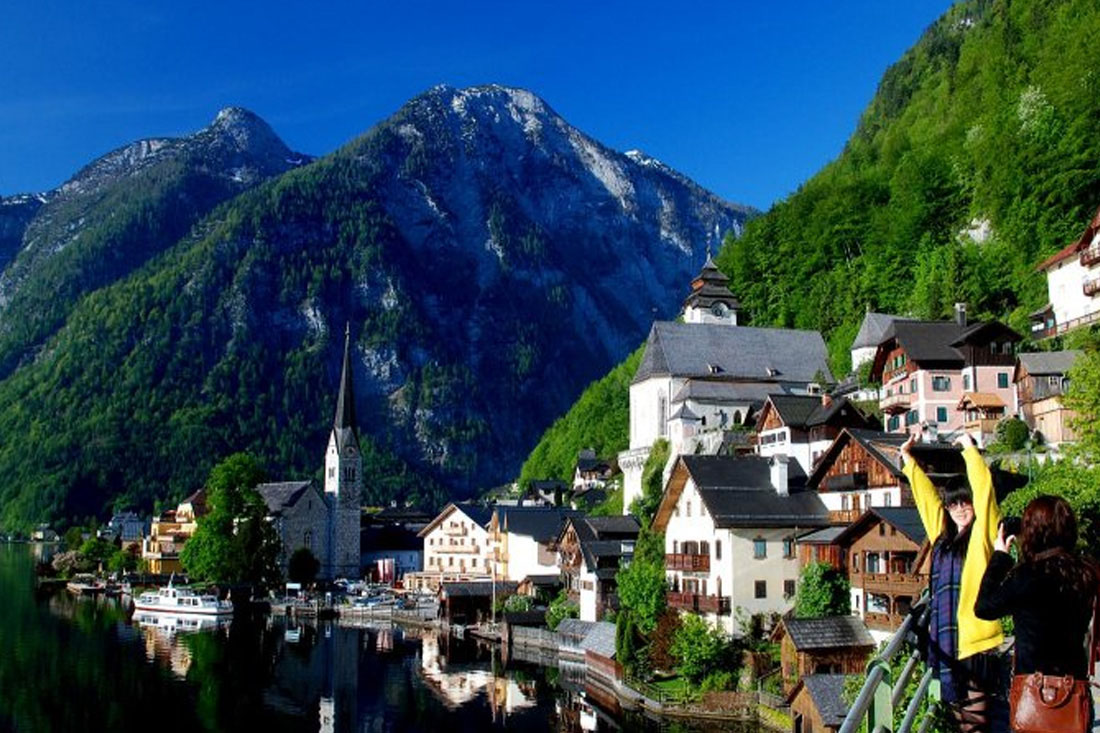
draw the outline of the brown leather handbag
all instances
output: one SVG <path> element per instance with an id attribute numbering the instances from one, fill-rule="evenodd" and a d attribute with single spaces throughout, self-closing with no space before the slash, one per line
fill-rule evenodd
<path id="1" fill-rule="evenodd" d="M 1077 680 L 1070 676 L 1049 676 L 1037 673 L 1014 675 L 1010 691 L 1010 723 L 1013 733 L 1086 733 L 1090 725 L 1089 684 L 1086 680 Z"/>

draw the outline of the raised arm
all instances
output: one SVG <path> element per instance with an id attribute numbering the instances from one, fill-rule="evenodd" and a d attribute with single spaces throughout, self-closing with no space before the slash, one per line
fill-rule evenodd
<path id="1" fill-rule="evenodd" d="M 915 434 L 911 434 L 908 439 L 901 447 L 901 453 L 903 464 L 902 470 L 909 483 L 916 505 L 930 543 L 934 543 L 942 530 L 943 522 L 943 506 L 938 492 L 925 473 L 913 458 L 910 452 L 916 438 Z"/>
<path id="2" fill-rule="evenodd" d="M 972 493 L 975 516 L 971 539 L 971 550 L 976 539 L 980 539 L 986 558 L 991 554 L 1001 520 L 1001 514 L 993 488 L 991 473 L 970 435 L 964 433 L 957 441 L 962 446 L 968 481 Z"/>

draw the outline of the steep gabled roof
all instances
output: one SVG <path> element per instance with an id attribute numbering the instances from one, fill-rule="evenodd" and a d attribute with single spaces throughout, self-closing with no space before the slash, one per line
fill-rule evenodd
<path id="1" fill-rule="evenodd" d="M 849 706 L 845 701 L 843 694 L 846 680 L 857 675 L 830 674 L 812 674 L 801 677 L 787 698 L 788 704 L 792 703 L 802 689 L 805 688 L 824 725 L 833 728 L 839 728 L 847 717 Z"/>
<path id="2" fill-rule="evenodd" d="M 904 480 L 900 465 L 899 447 L 909 438 L 904 434 L 883 432 L 871 430 L 847 427 L 842 431 L 815 464 L 807 483 L 812 489 L 819 489 L 834 459 L 848 442 L 855 441 L 866 451 L 871 458 L 889 470 L 894 477 L 900 481 Z"/>
<path id="3" fill-rule="evenodd" d="M 743 327 L 718 324 L 687 324 L 671 322 L 654 322 L 641 363 L 632 383 L 636 383 L 654 376 L 703 377 L 720 380 L 805 383 L 812 382 L 820 371 L 828 381 L 833 381 L 828 365 L 825 344 L 819 332 L 782 329 Z"/>
<path id="4" fill-rule="evenodd" d="M 1018 368 L 1024 369 L 1031 376 L 1042 376 L 1065 375 L 1083 353 L 1079 350 L 1064 350 L 1066 351 L 1023 353 L 1017 354 Z"/>
<path id="5" fill-rule="evenodd" d="M 293 507 L 312 485 L 312 481 L 307 480 L 303 481 L 277 482 L 260 484 L 255 488 L 267 506 L 269 514 L 276 516 Z"/>
<path id="6" fill-rule="evenodd" d="M 566 519 L 580 513 L 573 510 L 559 507 L 546 507 L 498 506 L 495 510 L 499 527 L 505 532 L 531 537 L 537 542 L 545 544 L 557 538 Z"/>
<path id="7" fill-rule="evenodd" d="M 815 618 L 786 618 L 781 622 L 797 651 L 843 648 L 873 648 L 875 643 L 862 620 L 856 616 L 846 615 Z"/>
<path id="8" fill-rule="evenodd" d="M 588 570 L 593 571 L 598 567 L 599 557 L 622 557 L 633 553 L 632 544 L 636 539 L 640 531 L 640 525 L 632 515 L 590 517 L 577 513 L 566 519 L 558 536 L 559 545 L 570 526 L 574 529 L 585 565 Z"/>
<path id="9" fill-rule="evenodd" d="M 874 525 L 881 521 L 895 528 L 907 538 L 919 546 L 928 538 L 916 507 L 872 507 L 865 512 L 851 524 L 846 527 L 835 539 L 835 543 L 841 545 L 848 545 L 864 535 Z"/>
<path id="10" fill-rule="evenodd" d="M 817 494 L 804 488 L 806 478 L 796 461 L 788 461 L 788 496 L 780 495 L 771 483 L 771 459 L 757 456 L 739 456 L 735 457 L 682 455 L 677 460 L 653 525 L 660 530 L 666 526 L 672 509 L 678 501 L 688 478 L 692 480 L 715 526 L 722 528 L 735 527 L 811 527 L 828 525 L 828 513 Z"/>
<path id="11" fill-rule="evenodd" d="M 426 537 L 430 532 L 451 514 L 456 511 L 460 512 L 482 528 L 488 528 L 493 515 L 493 508 L 469 503 L 457 503 L 453 502 L 446 505 L 442 511 L 426 526 L 417 534 L 420 538 Z"/>
<path id="12" fill-rule="evenodd" d="M 903 321 L 914 320 L 909 318 L 895 315 L 873 312 L 867 312 L 850 349 L 856 349 L 870 347 L 875 347 L 884 340 L 885 335 L 894 321 Z"/>

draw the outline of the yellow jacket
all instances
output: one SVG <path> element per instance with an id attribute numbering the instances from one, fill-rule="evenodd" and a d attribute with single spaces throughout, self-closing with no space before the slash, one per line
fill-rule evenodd
<path id="1" fill-rule="evenodd" d="M 1000 621 L 984 621 L 975 615 L 975 605 L 981 582 L 993 550 L 993 544 L 997 536 L 1001 515 L 992 486 L 992 478 L 989 470 L 977 448 L 970 446 L 963 451 L 969 484 L 973 495 L 974 518 L 961 576 L 958 615 L 958 657 L 962 659 L 997 647 L 1003 642 L 1003 634 Z M 942 530 L 946 512 L 938 492 L 922 469 L 913 461 L 909 461 L 902 469 L 909 482 L 918 511 L 930 542 L 934 543 Z"/>

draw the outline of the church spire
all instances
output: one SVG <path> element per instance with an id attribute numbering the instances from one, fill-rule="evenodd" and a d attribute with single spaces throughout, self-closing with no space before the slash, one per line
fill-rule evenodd
<path id="1" fill-rule="evenodd" d="M 348 429 L 357 432 L 355 413 L 355 398 L 352 379 L 352 372 L 350 356 L 350 324 L 346 324 L 345 333 L 345 345 L 340 386 L 335 415 L 334 426 L 335 430 Z"/>

